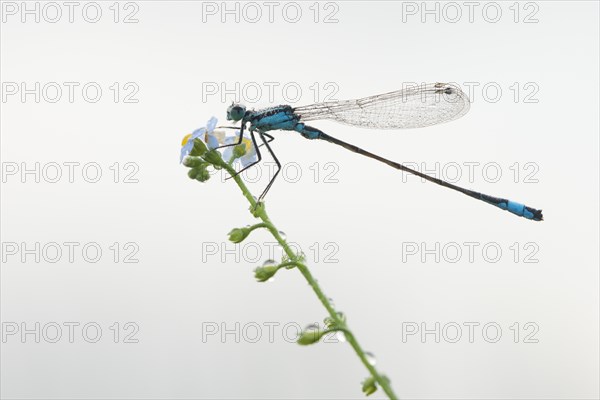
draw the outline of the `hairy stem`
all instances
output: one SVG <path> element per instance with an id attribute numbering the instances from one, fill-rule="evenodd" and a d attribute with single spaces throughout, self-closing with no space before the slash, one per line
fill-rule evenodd
<path id="1" fill-rule="evenodd" d="M 264 207 L 259 207 L 256 201 L 246 186 L 241 178 L 229 164 L 224 163 L 222 166 L 233 178 L 250 204 L 255 216 L 261 219 L 264 226 L 273 236 L 281 246 L 291 262 L 285 264 L 295 265 L 312 288 L 318 298 L 325 308 L 337 327 L 342 328 L 347 340 L 371 375 L 385 393 L 391 399 L 397 399 L 388 380 L 381 375 L 374 366 L 370 364 L 364 351 L 342 317 L 334 308 L 306 265 L 302 263 L 301 257 L 298 254 L 294 253 L 286 241 L 281 236 L 278 230 L 268 216 Z"/>

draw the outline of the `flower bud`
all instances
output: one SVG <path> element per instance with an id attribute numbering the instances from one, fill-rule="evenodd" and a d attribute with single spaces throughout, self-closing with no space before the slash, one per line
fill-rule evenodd
<path id="1" fill-rule="evenodd" d="M 183 165 L 187 167 L 192 168 L 198 167 L 204 162 L 201 158 L 188 156 L 183 161 Z"/>
<path id="2" fill-rule="evenodd" d="M 205 163 L 199 166 L 199 167 L 194 169 L 194 170 L 198 171 L 196 176 L 195 179 L 201 182 L 205 182 L 206 181 L 210 178 L 210 174 L 208 170 L 207 169 L 207 164 Z"/>
<path id="3" fill-rule="evenodd" d="M 376 383 L 374 378 L 372 376 L 367 378 L 362 382 L 362 390 L 365 395 L 368 396 L 374 393 L 377 389 Z"/>
<path id="4" fill-rule="evenodd" d="M 196 175 L 197 176 L 199 171 L 197 169 L 193 169 L 193 168 L 188 171 L 188 177 L 191 179 L 196 179 Z"/>
<path id="5" fill-rule="evenodd" d="M 255 278 L 256 278 L 258 282 L 264 282 L 266 281 L 275 275 L 279 268 L 279 266 L 277 265 L 269 265 L 265 266 L 258 267 L 254 270 L 255 274 Z"/>
<path id="6" fill-rule="evenodd" d="M 196 138 L 195 140 L 194 138 L 194 145 L 190 153 L 191 156 L 203 156 L 208 150 L 206 144 L 200 139 Z"/>
<path id="7" fill-rule="evenodd" d="M 223 163 L 223 161 L 219 152 L 215 150 L 211 150 L 206 152 L 203 154 L 203 159 L 212 164 L 218 165 L 222 163 Z"/>
<path id="8" fill-rule="evenodd" d="M 240 144 L 235 146 L 233 150 L 233 159 L 235 159 L 240 158 L 246 154 L 247 150 L 247 148 L 245 144 L 243 143 Z"/>
<path id="9" fill-rule="evenodd" d="M 324 331 L 317 328 L 311 328 L 313 329 L 308 329 L 302 332 L 296 342 L 300 345 L 308 345 L 316 343 L 321 339 L 323 335 L 327 333 L 327 331 Z"/>
<path id="10" fill-rule="evenodd" d="M 246 228 L 233 228 L 229 233 L 229 240 L 234 243 L 240 243 L 251 233 L 250 229 Z"/>

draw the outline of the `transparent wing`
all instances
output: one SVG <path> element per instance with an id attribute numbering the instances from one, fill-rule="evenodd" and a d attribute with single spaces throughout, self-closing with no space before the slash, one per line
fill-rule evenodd
<path id="1" fill-rule="evenodd" d="M 294 113 L 299 116 L 301 121 L 307 121 L 327 119 L 350 125 L 378 129 L 399 129 L 424 127 L 438 124 L 456 119 L 464 115 L 470 109 L 470 101 L 466 94 L 457 86 L 445 83 L 437 83 L 417 86 L 401 90 L 359 99 L 319 103 L 295 108 Z"/>

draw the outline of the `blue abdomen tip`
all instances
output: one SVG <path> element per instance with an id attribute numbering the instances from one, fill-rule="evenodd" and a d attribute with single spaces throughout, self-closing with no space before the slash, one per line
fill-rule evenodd
<path id="1" fill-rule="evenodd" d="M 533 209 L 523 204 L 515 202 L 509 200 L 505 203 L 505 207 L 501 207 L 514 214 L 529 219 L 537 221 L 543 220 L 542 210 Z"/>

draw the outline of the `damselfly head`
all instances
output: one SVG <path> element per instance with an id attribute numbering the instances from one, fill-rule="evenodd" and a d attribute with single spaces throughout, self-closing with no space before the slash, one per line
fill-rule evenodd
<path id="1" fill-rule="evenodd" d="M 240 104 L 233 103 L 228 107 L 227 112 L 227 120 L 233 121 L 236 122 L 242 119 L 246 111 L 246 107 L 244 105 Z"/>

